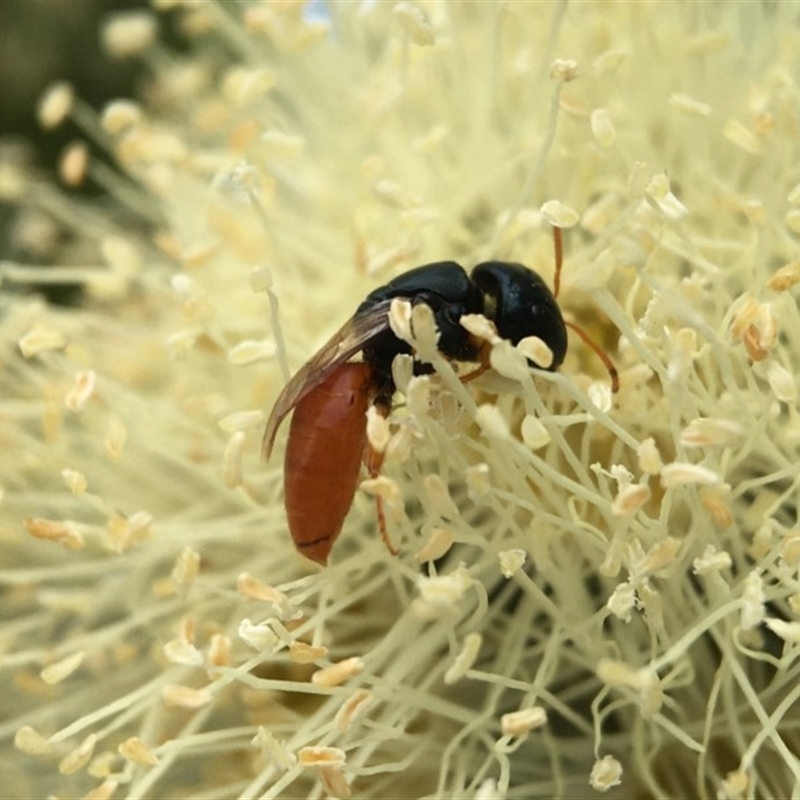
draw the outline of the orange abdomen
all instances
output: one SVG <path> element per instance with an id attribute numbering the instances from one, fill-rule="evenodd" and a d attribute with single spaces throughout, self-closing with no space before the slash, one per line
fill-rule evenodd
<path id="1" fill-rule="evenodd" d="M 297 403 L 294 409 L 285 453 L 284 470 L 285 502 L 290 532 L 299 552 L 325 566 L 333 543 L 339 534 L 354 497 L 366 441 L 366 414 L 371 398 L 371 367 L 364 363 L 345 363 Z"/>

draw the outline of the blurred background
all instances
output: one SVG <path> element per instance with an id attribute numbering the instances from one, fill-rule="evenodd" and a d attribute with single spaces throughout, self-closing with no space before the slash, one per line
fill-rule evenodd
<path id="1" fill-rule="evenodd" d="M 79 134 L 71 124 L 54 131 L 41 131 L 36 123 L 35 108 L 42 91 L 53 81 L 62 79 L 74 84 L 78 96 L 96 108 L 111 98 L 130 95 L 143 77 L 143 67 L 136 61 L 112 61 L 101 51 L 97 27 L 105 15 L 114 12 L 148 7 L 148 0 L 0 0 L 0 137 L 21 137 L 33 143 L 36 162 L 43 166 L 53 166 L 63 146 Z"/>
<path id="2" fill-rule="evenodd" d="M 68 144 L 86 136 L 73 122 L 67 121 L 55 129 L 42 130 L 37 122 L 36 108 L 43 91 L 55 81 L 66 81 L 73 85 L 77 97 L 91 107 L 99 109 L 112 98 L 136 96 L 138 87 L 147 79 L 147 67 L 137 59 L 115 60 L 104 54 L 100 44 L 99 28 L 103 19 L 115 13 L 149 8 L 149 0 L 0 0 L 0 160 L 24 164 L 55 182 L 58 158 Z M 0 201 L 0 259 L 26 264 L 52 264 L 52 254 L 44 244 L 40 250 L 21 247 L 16 233 L 21 211 Z M 35 288 L 56 303 L 79 303 L 80 293 L 68 284 Z M 69 195 L 90 198 L 100 193 L 98 187 L 89 179 L 77 187 L 63 188 Z M 2 286 L 4 291 L 27 291 L 19 282 Z M 93 157 L 105 160 L 106 154 L 93 147 Z"/>

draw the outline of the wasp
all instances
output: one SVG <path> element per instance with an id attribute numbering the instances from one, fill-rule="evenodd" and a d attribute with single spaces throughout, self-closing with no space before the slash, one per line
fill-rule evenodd
<path id="1" fill-rule="evenodd" d="M 562 261 L 560 230 L 553 228 L 556 254 L 555 294 L 537 273 L 516 262 L 490 261 L 476 265 L 469 274 L 455 261 L 436 262 L 412 269 L 370 293 L 347 322 L 328 341 L 287 383 L 272 409 L 263 438 L 263 453 L 268 460 L 280 422 L 293 411 L 284 460 L 285 503 L 290 533 L 299 552 L 323 566 L 341 529 L 356 492 L 362 461 L 373 478 L 379 473 L 383 456 L 368 446 L 365 414 L 373 403 L 381 414 L 388 415 L 394 390 L 392 363 L 396 355 L 413 353 L 410 345 L 393 333 L 388 322 L 391 302 L 400 298 L 414 305 L 423 303 L 431 309 L 439 333 L 437 348 L 449 360 L 482 364 L 469 378 L 486 369 L 486 344 L 472 337 L 459 323 L 464 314 L 481 314 L 493 322 L 500 337 L 514 344 L 533 335 L 545 342 L 553 355 L 547 371 L 557 370 L 567 353 L 567 326 L 575 330 L 595 350 L 611 374 L 613 392 L 618 388 L 617 372 L 610 360 L 577 326 L 564 320 L 556 299 Z M 378 512 L 382 537 L 391 551 L 382 511 L 379 503 Z M 433 371 L 431 366 L 416 362 L 415 374 Z M 362 361 L 350 361 L 360 352 Z"/>

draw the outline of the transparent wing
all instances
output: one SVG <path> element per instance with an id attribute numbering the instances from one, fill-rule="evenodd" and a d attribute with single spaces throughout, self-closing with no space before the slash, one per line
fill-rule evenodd
<path id="1" fill-rule="evenodd" d="M 277 431 L 283 419 L 306 395 L 325 380 L 334 370 L 347 361 L 373 339 L 389 328 L 388 315 L 391 300 L 387 299 L 378 303 L 367 310 L 354 316 L 343 325 L 319 351 L 295 373 L 281 392 L 271 412 L 262 441 L 262 451 L 265 458 L 269 459 Z"/>

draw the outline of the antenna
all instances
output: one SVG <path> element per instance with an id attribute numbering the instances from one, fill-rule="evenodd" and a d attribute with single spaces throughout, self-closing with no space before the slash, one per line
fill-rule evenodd
<path id="1" fill-rule="evenodd" d="M 583 328 L 574 323 L 565 320 L 566 326 L 573 330 L 601 361 L 608 371 L 611 381 L 612 393 L 617 393 L 619 389 L 619 380 L 618 371 L 608 355 L 586 332 Z M 554 285 L 553 294 L 557 299 L 560 289 L 560 282 L 563 259 L 563 244 L 561 228 L 553 226 L 554 253 L 555 259 Z"/>

